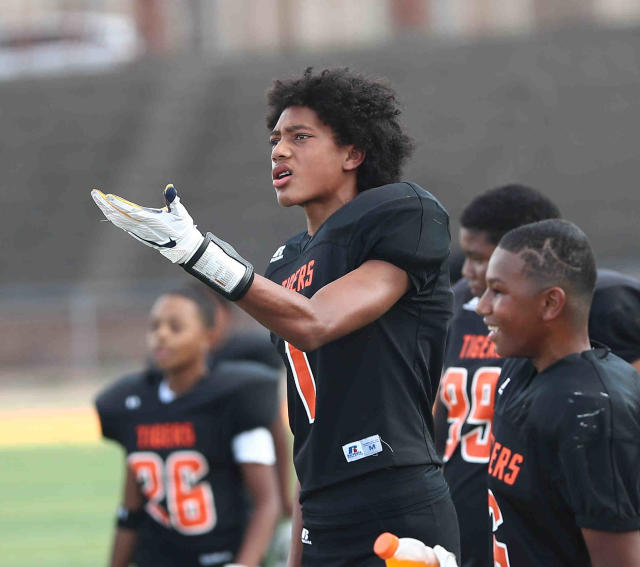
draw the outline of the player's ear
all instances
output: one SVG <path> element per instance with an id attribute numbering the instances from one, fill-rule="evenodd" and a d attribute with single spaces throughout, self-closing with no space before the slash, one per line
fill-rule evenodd
<path id="1" fill-rule="evenodd" d="M 549 322 L 557 318 L 562 312 L 566 303 L 566 292 L 560 287 L 554 286 L 547 289 L 542 292 L 542 309 L 541 316 L 543 321 Z"/>
<path id="2" fill-rule="evenodd" d="M 348 146 L 348 152 L 346 156 L 344 161 L 343 168 L 346 171 L 350 171 L 354 170 L 361 165 L 364 160 L 366 156 L 366 152 L 353 146 Z"/>

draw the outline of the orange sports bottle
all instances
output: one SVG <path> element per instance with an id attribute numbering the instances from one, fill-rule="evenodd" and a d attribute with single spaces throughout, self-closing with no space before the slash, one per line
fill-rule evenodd
<path id="1" fill-rule="evenodd" d="M 391 533 L 385 532 L 376 539 L 374 546 L 374 551 L 380 558 L 385 560 L 387 567 L 439 567 L 439 562 L 437 557 L 432 549 L 416 539 L 410 538 L 399 538 Z"/>

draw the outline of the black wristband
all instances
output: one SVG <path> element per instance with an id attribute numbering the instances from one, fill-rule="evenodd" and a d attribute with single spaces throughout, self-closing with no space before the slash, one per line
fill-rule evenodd
<path id="1" fill-rule="evenodd" d="M 117 509 L 116 520 L 116 524 L 118 528 L 133 530 L 137 530 L 144 519 L 145 513 L 143 508 L 136 510 L 132 510 L 122 506 Z"/>
<path id="2" fill-rule="evenodd" d="M 238 254 L 232 246 L 216 237 L 216 236 L 209 232 L 205 236 L 203 242 L 189 260 L 181 266 L 189 273 L 210 287 L 215 291 L 231 301 L 236 301 L 240 299 L 245 295 L 252 283 L 254 278 L 254 269 L 252 265 Z M 216 246 L 233 262 L 244 270 L 244 274 L 232 289 L 226 289 L 222 281 L 213 279 L 209 276 L 198 269 L 196 265 L 201 258 L 206 254 L 210 245 Z M 222 268 L 222 272 L 227 271 Z"/>

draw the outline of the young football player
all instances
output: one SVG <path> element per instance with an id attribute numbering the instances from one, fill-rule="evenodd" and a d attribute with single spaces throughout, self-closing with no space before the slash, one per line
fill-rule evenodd
<path id="1" fill-rule="evenodd" d="M 166 209 L 147 209 L 95 190 L 92 196 L 110 221 L 156 249 L 230 299 L 272 331 L 272 337 L 287 367 L 289 419 L 294 436 L 294 462 L 300 485 L 299 504 L 294 510 L 290 567 L 378 566 L 384 564 L 373 552 L 373 541 L 385 530 L 458 552 L 457 519 L 433 444 L 432 404 L 441 370 L 446 328 L 452 310 L 447 261 L 450 243 L 448 214 L 432 195 L 414 183 L 399 182 L 401 167 L 412 148 L 398 121 L 399 111 L 393 91 L 385 84 L 345 70 L 327 70 L 315 75 L 309 68 L 302 77 L 276 82 L 269 94 L 268 126 L 270 131 L 272 182 L 280 206 L 304 208 L 307 228 L 276 249 L 264 278 L 253 274 L 253 268 L 228 245 L 210 234 L 203 238 L 170 185 L 165 191 Z"/>
<path id="2" fill-rule="evenodd" d="M 139 567 L 172 567 L 237 565 L 255 567 L 264 555 L 280 512 L 273 443 L 268 428 L 278 411 L 278 374 L 265 366 L 249 362 L 222 362 L 211 372 L 206 365 L 215 326 L 215 311 L 207 291 L 185 288 L 160 295 L 151 311 L 147 339 L 154 369 L 124 377 L 99 395 L 96 404 L 104 436 L 121 444 L 127 453 L 123 503 L 119 511 L 111 562 L 111 567 L 126 567 L 133 558 Z"/>
<path id="3" fill-rule="evenodd" d="M 489 336 L 499 356 L 510 357 L 503 367 L 496 394 L 491 455 L 489 465 L 489 504 L 492 519 L 494 564 L 498 566 L 629 567 L 640 565 L 640 375 L 633 368 L 603 345 L 589 343 L 588 318 L 597 272 L 589 243 L 582 230 L 566 220 L 547 220 L 514 229 L 502 238 L 487 267 L 487 288 L 476 307 L 490 330 Z"/>
<path id="4" fill-rule="evenodd" d="M 488 262 L 500 239 L 509 230 L 531 222 L 559 217 L 560 213 L 555 204 L 537 190 L 521 185 L 507 185 L 481 193 L 463 210 L 460 221 L 459 244 L 466 257 L 462 268 L 463 279 L 454 286 L 454 312 L 448 335 L 443 376 L 435 407 L 436 446 L 445 461 L 444 471 L 457 512 L 460 526 L 462 565 L 466 567 L 493 567 L 490 534 L 490 520 L 487 510 L 487 465 L 490 454 L 491 424 L 495 387 L 503 362 L 488 337 L 489 332 L 481 317 L 475 311 L 478 300 L 486 288 L 486 271 Z M 614 272 L 600 271 L 590 321 L 591 337 L 610 346 L 615 353 L 640 367 L 640 282 Z"/>

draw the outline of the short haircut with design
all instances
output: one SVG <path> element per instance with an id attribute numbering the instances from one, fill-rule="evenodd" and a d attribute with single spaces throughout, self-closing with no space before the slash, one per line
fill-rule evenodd
<path id="1" fill-rule="evenodd" d="M 576 225 L 566 220 L 552 219 L 521 226 L 508 232 L 499 242 L 499 248 L 519 255 L 525 264 L 524 271 L 525 276 L 546 287 L 557 285 L 563 288 L 568 295 L 579 296 L 590 304 L 596 281 L 596 264 L 589 240 L 583 231 Z"/>

